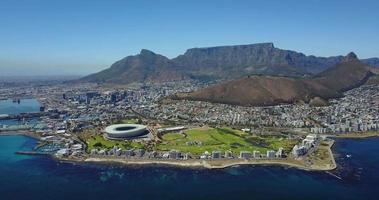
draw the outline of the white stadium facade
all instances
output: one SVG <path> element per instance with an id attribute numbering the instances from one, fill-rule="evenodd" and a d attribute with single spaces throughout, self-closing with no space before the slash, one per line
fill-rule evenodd
<path id="1" fill-rule="evenodd" d="M 105 128 L 105 134 L 106 138 L 111 139 L 123 140 L 124 139 L 131 139 L 141 137 L 146 135 L 149 133 L 146 126 L 138 124 L 113 124 L 115 125 L 111 125 Z"/>

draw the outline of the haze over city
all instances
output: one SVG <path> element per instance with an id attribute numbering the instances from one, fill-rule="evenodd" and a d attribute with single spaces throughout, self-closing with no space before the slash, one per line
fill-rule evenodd
<path id="1" fill-rule="evenodd" d="M 171 58 L 184 53 L 188 48 L 273 42 L 276 47 L 301 52 L 305 54 L 325 57 L 343 55 L 353 50 L 360 58 L 379 57 L 378 37 L 379 25 L 378 1 L 317 1 L 300 1 L 290 0 L 283 4 L 278 1 L 163 1 L 73 1 L 23 0 L 17 1 L 5 0 L 0 2 L 0 67 L 2 76 L 57 75 L 87 75 L 107 68 L 116 61 L 126 56 L 138 54 L 141 49 L 148 49 Z"/>

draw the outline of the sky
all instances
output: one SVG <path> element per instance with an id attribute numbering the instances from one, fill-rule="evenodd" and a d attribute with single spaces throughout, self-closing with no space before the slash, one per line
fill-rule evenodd
<path id="1" fill-rule="evenodd" d="M 326 56 L 344 55 L 353 50 L 360 58 L 379 57 L 379 1 L 375 0 L 270 0 L 265 1 L 243 0 L 137 0 L 133 1 L 95 0 L 0 0 L 0 76 L 55 75 L 85 75 L 107 68 L 114 62 L 126 56 L 138 54 L 141 49 L 148 49 L 171 58 L 184 53 L 187 48 L 272 42 L 278 48 L 298 51 L 307 55 Z"/>

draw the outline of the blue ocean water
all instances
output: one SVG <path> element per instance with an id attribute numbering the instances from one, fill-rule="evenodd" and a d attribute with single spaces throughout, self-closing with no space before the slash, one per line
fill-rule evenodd
<path id="1" fill-rule="evenodd" d="M 21 99 L 20 104 L 14 102 L 10 99 L 6 100 L 0 100 L 0 114 L 16 114 L 30 112 L 39 112 L 40 108 L 40 103 L 35 99 Z M 38 119 L 34 118 L 30 119 L 22 120 L 4 120 L 0 119 L 0 126 L 3 125 L 19 125 L 27 123 L 27 124 L 32 125 L 38 123 Z"/>
<path id="2" fill-rule="evenodd" d="M 362 140 L 356 140 L 342 139 L 337 141 L 335 149 L 338 155 L 337 160 L 340 168 L 332 173 L 341 176 L 341 180 L 324 172 L 309 172 L 290 168 L 266 166 L 244 166 L 218 170 L 177 168 L 160 166 L 129 166 L 79 163 L 61 163 L 45 156 L 22 156 L 12 153 L 18 150 L 33 149 L 36 140 L 23 136 L 1 136 L 0 141 L 0 199 L 34 199 L 38 200 L 49 199 L 96 199 L 173 199 L 378 199 L 379 191 L 379 160 L 377 152 L 379 151 L 379 138 L 374 138 Z M 351 154 L 352 158 L 346 158 L 345 154 Z"/>
<path id="3" fill-rule="evenodd" d="M 26 123 L 30 125 L 33 125 L 38 123 L 40 121 L 36 118 L 31 118 L 33 119 L 19 120 L 15 119 L 9 120 L 0 120 L 0 125 L 19 125 L 26 124 Z"/>
<path id="4" fill-rule="evenodd" d="M 39 112 L 40 105 L 38 101 L 35 99 L 21 99 L 20 104 L 12 102 L 11 98 L 7 100 L 0 100 L 0 114 L 17 114 L 25 112 Z"/>

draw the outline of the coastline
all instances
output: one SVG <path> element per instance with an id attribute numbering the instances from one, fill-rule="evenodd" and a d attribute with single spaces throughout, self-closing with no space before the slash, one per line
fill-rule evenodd
<path id="1" fill-rule="evenodd" d="M 331 139 L 327 141 L 328 146 L 326 147 L 328 152 L 328 157 L 331 161 L 331 164 L 317 164 L 308 165 L 306 161 L 312 159 L 307 156 L 301 159 L 288 158 L 278 159 L 253 159 L 249 160 L 239 159 L 221 159 L 207 160 L 195 159 L 185 160 L 153 159 L 136 158 L 114 157 L 93 157 L 89 155 L 85 155 L 84 157 L 76 157 L 62 158 L 51 155 L 51 159 L 52 158 L 59 162 L 69 162 L 78 163 L 82 162 L 87 163 L 117 163 L 125 165 L 162 165 L 179 167 L 194 168 L 217 169 L 222 169 L 235 166 L 242 165 L 260 165 L 275 166 L 292 167 L 303 170 L 310 171 L 330 171 L 336 169 L 337 165 L 332 151 L 332 146 L 334 145 L 335 141 Z M 21 135 L 29 137 L 40 140 L 40 136 L 32 131 L 9 131 L 7 132 L 0 132 L 0 136 L 15 135 Z"/>
<path id="2" fill-rule="evenodd" d="M 333 170 L 337 167 L 335 166 L 329 168 L 325 167 L 309 167 L 299 164 L 288 162 L 284 160 L 245 160 L 239 159 L 224 161 L 226 160 L 199 160 L 201 159 L 187 161 L 153 160 L 135 159 L 131 160 L 119 158 L 97 158 L 91 157 L 84 160 L 82 162 L 95 163 L 118 163 L 128 165 L 161 165 L 182 167 L 186 167 L 193 168 L 191 167 L 210 169 L 223 169 L 235 166 L 244 165 L 250 165 L 255 166 L 253 165 L 273 166 L 292 167 L 303 170 L 310 171 L 328 171 Z M 224 163 L 218 163 L 222 161 Z"/>
<path id="3" fill-rule="evenodd" d="M 307 161 L 312 160 L 309 155 L 299 159 L 290 158 L 276 159 L 252 159 L 248 160 L 242 159 L 200 159 L 180 160 L 158 159 L 129 158 L 117 157 L 93 157 L 91 156 L 84 159 L 72 159 L 74 158 L 61 159 L 61 160 L 77 162 L 98 163 L 109 163 L 107 164 L 116 163 L 126 165 L 162 165 L 179 167 L 194 168 L 217 169 L 222 169 L 235 166 L 244 165 L 254 165 L 291 167 L 296 168 L 301 170 L 312 171 L 330 171 L 336 169 L 337 165 L 332 150 L 333 145 L 336 144 L 334 140 L 330 139 L 324 142 L 328 145 L 324 149 L 326 148 L 328 153 L 327 159 L 330 159 L 331 164 L 324 164 L 326 163 L 309 165 L 308 166 Z"/>
<path id="4" fill-rule="evenodd" d="M 28 137 L 30 137 L 39 141 L 40 141 L 41 137 L 37 134 L 35 132 L 31 131 L 19 130 L 21 131 L 8 131 L 0 132 L 0 136 L 7 136 L 20 135 Z"/>
<path id="5" fill-rule="evenodd" d="M 186 167 L 193 168 L 191 167 L 210 169 L 222 169 L 235 166 L 242 165 L 262 165 L 273 166 L 292 167 L 303 170 L 310 171 L 329 171 L 333 170 L 337 168 L 337 165 L 333 153 L 331 149 L 334 144 L 334 139 L 327 142 L 328 155 L 332 163 L 330 164 L 311 165 L 307 165 L 305 161 L 308 157 L 308 156 L 301 159 L 286 158 L 280 159 L 253 159 L 249 160 L 239 159 L 216 159 L 212 160 L 210 159 L 204 160 L 200 159 L 182 160 L 172 160 L 166 159 L 162 160 L 156 159 L 142 159 L 115 157 L 88 157 L 84 159 L 80 160 L 74 159 L 64 159 L 67 161 L 75 161 L 93 163 L 117 163 L 127 165 L 163 165 L 181 167 Z"/>
<path id="6" fill-rule="evenodd" d="M 362 139 L 374 137 L 379 137 L 379 131 L 370 131 L 368 132 L 360 132 L 346 133 L 337 135 L 333 135 L 329 136 L 332 138 L 336 138 L 353 139 Z"/>
<path id="7" fill-rule="evenodd" d="M 331 140 L 331 144 L 329 144 L 329 148 L 328 149 L 329 155 L 331 155 L 332 161 L 332 165 L 334 166 L 333 170 L 337 168 L 337 164 L 335 160 L 334 153 L 333 155 L 332 147 L 334 146 L 335 142 L 334 140 Z"/>

